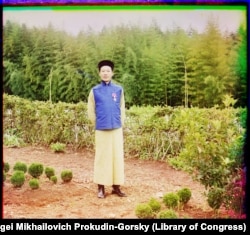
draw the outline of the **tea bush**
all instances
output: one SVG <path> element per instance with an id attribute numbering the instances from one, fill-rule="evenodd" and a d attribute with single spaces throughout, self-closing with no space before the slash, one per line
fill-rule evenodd
<path id="1" fill-rule="evenodd" d="M 154 218 L 154 213 L 151 207 L 148 203 L 141 203 L 137 205 L 135 209 L 135 213 L 138 218 L 143 219 L 150 219 Z"/>
<path id="2" fill-rule="evenodd" d="M 32 163 L 28 168 L 28 172 L 32 177 L 36 178 L 40 177 L 43 173 L 44 169 L 43 164 L 39 163 Z"/>
<path id="3" fill-rule="evenodd" d="M 157 216 L 158 219 L 174 219 L 178 218 L 178 216 L 177 212 L 172 209 L 165 209 L 167 210 L 160 211 Z"/>
<path id="4" fill-rule="evenodd" d="M 22 187 L 23 183 L 24 185 L 25 179 L 25 175 L 23 171 L 17 170 L 18 171 L 14 171 L 14 172 L 10 179 L 11 182 L 14 187 Z"/>
<path id="5" fill-rule="evenodd" d="M 56 178 L 58 177 L 54 175 L 50 177 L 50 180 L 55 184 L 56 184 L 58 179 Z"/>
<path id="6" fill-rule="evenodd" d="M 51 177 L 55 175 L 55 171 L 54 168 L 50 167 L 45 167 L 45 172 L 44 170 L 46 177 L 50 179 Z"/>
<path id="7" fill-rule="evenodd" d="M 161 208 L 161 204 L 156 198 L 152 197 L 152 199 L 151 197 L 148 203 L 151 208 L 152 208 L 153 212 L 159 212 Z"/>
<path id="8" fill-rule="evenodd" d="M 56 153 L 65 152 L 66 144 L 57 142 L 56 143 L 52 143 L 50 146 L 52 150 Z"/>
<path id="9" fill-rule="evenodd" d="M 209 206 L 215 211 L 217 211 L 221 206 L 223 202 L 224 198 L 223 199 L 224 191 L 222 188 L 214 187 L 213 187 L 209 189 L 207 197 L 207 201 Z"/>
<path id="10" fill-rule="evenodd" d="M 39 187 L 39 180 L 37 178 L 33 178 L 29 180 L 29 185 L 31 189 L 38 189 Z"/>
<path id="11" fill-rule="evenodd" d="M 16 162 L 13 168 L 15 170 L 20 170 L 24 172 L 25 174 L 27 171 L 27 165 L 25 163 L 21 162 Z"/>
<path id="12" fill-rule="evenodd" d="M 73 177 L 73 174 L 71 170 L 63 170 L 61 173 L 61 179 L 64 180 L 62 181 L 66 183 L 71 181 Z"/>
<path id="13" fill-rule="evenodd" d="M 163 195 L 163 201 L 166 206 L 171 209 L 176 209 L 178 207 L 179 203 L 179 195 L 178 197 L 177 193 L 171 192 L 169 193 L 167 193 Z"/>
<path id="14" fill-rule="evenodd" d="M 177 191 L 177 195 L 179 196 L 179 202 L 183 205 L 187 204 L 187 203 L 191 198 L 192 194 L 190 189 L 188 188 L 183 188 Z"/>
<path id="15" fill-rule="evenodd" d="M 21 147 L 25 145 L 25 144 L 22 138 L 17 136 L 17 135 L 13 133 L 13 130 L 8 130 L 7 133 L 4 133 L 3 138 L 3 142 L 5 146 L 14 147 Z"/>

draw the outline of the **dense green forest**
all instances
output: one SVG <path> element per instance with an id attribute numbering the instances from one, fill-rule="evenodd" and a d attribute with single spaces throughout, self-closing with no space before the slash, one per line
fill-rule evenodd
<path id="1" fill-rule="evenodd" d="M 162 32 L 157 24 L 153 20 L 151 26 L 144 28 L 131 25 L 122 25 L 104 28 L 100 33 L 94 32 L 91 28 L 87 31 L 81 31 L 77 36 L 73 36 L 63 31 L 59 31 L 50 25 L 44 28 L 29 28 L 25 25 L 7 21 L 3 28 L 3 93 L 17 96 L 31 100 L 72 103 L 85 102 L 91 87 L 100 82 L 96 64 L 103 59 L 111 59 L 116 63 L 114 81 L 124 86 L 127 107 L 147 105 L 156 105 L 205 107 L 222 106 L 224 97 L 229 96 L 236 100 L 235 107 L 245 107 L 247 98 L 247 39 L 246 26 L 242 23 L 237 32 L 221 32 L 215 19 L 210 19 L 207 23 L 205 30 L 202 34 L 191 28 L 187 32 L 178 27 L 170 31 Z"/>

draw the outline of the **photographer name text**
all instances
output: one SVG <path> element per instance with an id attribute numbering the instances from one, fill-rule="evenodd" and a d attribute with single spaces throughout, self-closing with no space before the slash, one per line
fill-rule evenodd
<path id="1" fill-rule="evenodd" d="M 239 224 L 210 224 L 203 222 L 204 223 L 184 224 L 172 224 L 160 222 L 150 224 L 137 223 L 139 224 L 133 224 L 119 223 L 116 225 L 108 223 L 99 224 L 91 223 L 84 224 L 78 223 L 55 223 L 57 224 L 41 223 L 38 224 L 31 222 L 30 223 L 26 222 L 18 223 L 2 224 L 0 226 L 0 232 L 13 231 L 58 231 L 62 230 L 83 231 L 110 231 L 114 230 L 123 231 L 141 231 L 146 232 L 169 231 L 178 231 L 182 232 L 189 231 L 217 231 L 221 232 L 230 231 L 237 231 L 246 232 L 246 224 L 243 222 Z"/>

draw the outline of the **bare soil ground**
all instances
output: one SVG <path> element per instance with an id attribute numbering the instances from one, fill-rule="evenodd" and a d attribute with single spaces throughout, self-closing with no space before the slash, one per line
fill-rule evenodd
<path id="1" fill-rule="evenodd" d="M 93 174 L 94 152 L 87 150 L 75 151 L 71 149 L 67 149 L 65 153 L 54 153 L 51 149 L 39 146 L 27 146 L 29 147 L 13 148 L 3 147 L 3 161 L 10 163 L 10 170 L 7 175 L 7 178 L 3 185 L 3 204 L 2 218 L 18 218 L 39 219 L 72 218 L 76 219 L 89 218 L 137 218 L 135 214 L 135 209 L 137 204 L 147 202 L 153 197 L 157 198 L 162 204 L 162 210 L 165 208 L 161 198 L 165 193 L 174 192 L 184 187 L 189 187 L 193 195 L 185 208 L 177 211 L 179 218 L 204 219 L 214 218 L 214 213 L 207 203 L 204 195 L 205 189 L 202 185 L 192 179 L 187 173 L 175 170 L 169 166 L 166 162 L 146 161 L 128 157 L 125 158 L 125 171 L 126 179 L 125 183 L 120 189 L 128 195 L 125 197 L 121 198 L 111 193 L 111 187 L 105 187 L 106 195 L 104 199 L 97 198 L 97 185 L 92 182 Z M 10 179 L 13 172 L 13 166 L 18 161 L 24 162 L 28 166 L 34 162 L 42 163 L 44 167 L 49 166 L 54 168 L 58 181 L 54 185 L 44 174 L 39 178 L 40 186 L 38 189 L 31 189 L 28 182 L 30 175 L 26 173 L 26 180 L 24 184 L 21 188 L 16 188 L 11 184 Z M 73 173 L 73 178 L 71 182 L 64 184 L 60 177 L 61 170 L 70 169 Z M 221 210 L 216 218 L 225 218 L 225 212 Z"/>

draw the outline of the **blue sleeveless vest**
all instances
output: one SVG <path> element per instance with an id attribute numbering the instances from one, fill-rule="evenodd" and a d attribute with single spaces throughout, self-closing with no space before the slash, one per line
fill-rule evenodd
<path id="1" fill-rule="evenodd" d="M 93 86 L 93 91 L 95 103 L 96 111 L 95 109 L 96 115 L 96 130 L 106 130 L 119 128 L 122 126 L 121 119 L 120 100 L 121 102 L 122 87 L 111 82 L 110 81 L 108 85 L 104 82 L 102 82 L 94 87 Z"/>

